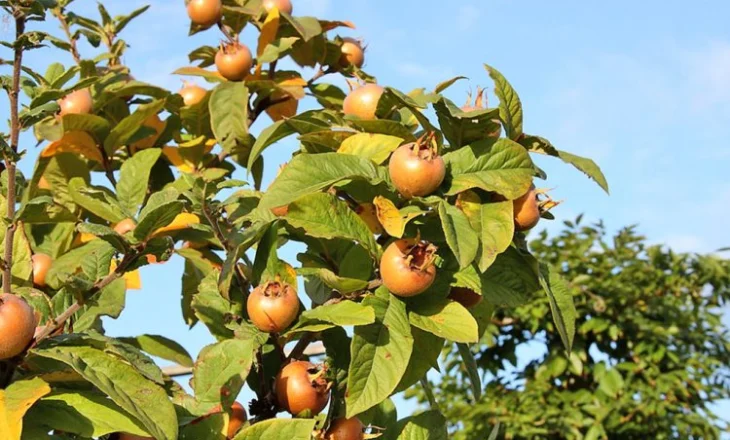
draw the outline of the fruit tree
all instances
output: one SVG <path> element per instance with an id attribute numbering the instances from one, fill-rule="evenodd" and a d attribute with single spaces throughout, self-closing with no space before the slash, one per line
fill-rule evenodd
<path id="1" fill-rule="evenodd" d="M 446 438 L 446 422 L 435 399 L 427 413 L 397 416 L 390 396 L 415 386 L 430 391 L 427 375 L 444 345 L 457 343 L 477 394 L 481 388 L 469 345 L 477 342 L 488 326 L 494 305 L 545 294 L 563 345 L 570 352 L 576 318 L 571 296 L 557 272 L 531 255 L 524 234 L 557 204 L 535 183 L 548 177 L 531 159 L 536 154 L 556 157 L 579 169 L 607 190 L 604 176 L 592 161 L 557 149 L 545 139 L 524 133 L 521 99 L 497 69 L 485 66 L 500 106 L 486 107 L 482 91 L 463 108 L 442 94 L 462 77 L 406 93 L 379 83 L 363 70 L 367 56 L 363 42 L 333 34 L 354 27 L 350 22 L 311 18 L 288 0 L 180 0 L 191 20 L 190 33 L 204 32 L 210 43 L 189 53 L 191 64 L 173 73 L 195 80 L 176 93 L 141 81 L 123 63 L 128 47 L 120 34 L 146 7 L 113 18 L 100 1 L 98 20 L 73 13 L 71 0 L 0 0 L 14 28 L 15 40 L 5 42 L 3 86 L 9 98 L 10 126 L 0 139 L 4 163 L 1 182 L 3 295 L 0 299 L 0 438 L 225 439 L 283 439 Z M 101 318 L 120 316 L 127 289 L 137 285 L 137 269 L 155 263 L 160 272 L 174 254 L 186 261 L 182 281 L 182 317 L 188 325 L 205 325 L 218 342 L 204 348 L 194 362 L 178 343 L 158 336 L 106 337 Z M 294 135 L 301 145 L 269 187 L 262 191 L 263 151 Z M 24 53 L 42 48 L 69 52 L 76 64 L 48 63 L 42 73 L 23 64 Z M 33 131 L 41 151 L 31 177 L 15 169 L 28 147 L 19 143 L 21 131 Z M 193 368 L 188 390 L 153 362 L 151 355 Z M 281 260 L 279 249 L 289 241 L 303 245 L 296 262 Z M 62 37 L 32 29 L 43 19 L 59 23 Z M 236 402 L 244 385 L 256 396 L 249 402 Z M 322 342 L 323 354 L 304 355 L 311 343 Z M 273 122 L 255 133 L 251 126 L 266 116 Z M 246 47 L 239 35 L 257 35 L 255 47 Z M 326 78 L 348 79 L 349 88 L 326 82 Z M 297 110 L 304 99 L 311 110 Z"/>

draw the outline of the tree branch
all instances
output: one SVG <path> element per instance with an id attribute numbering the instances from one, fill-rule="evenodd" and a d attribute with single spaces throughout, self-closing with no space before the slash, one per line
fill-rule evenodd
<path id="1" fill-rule="evenodd" d="M 53 15 L 58 19 L 65 34 L 69 42 L 70 48 L 70 52 L 74 59 L 77 65 L 81 65 L 80 64 L 82 60 L 79 52 L 77 46 L 77 40 L 72 36 L 69 25 L 60 7 L 53 10 Z"/>
<path id="2" fill-rule="evenodd" d="M 14 234 L 16 229 L 15 216 L 16 194 L 16 165 L 13 158 L 6 154 L 4 158 L 8 179 L 7 203 L 6 218 L 12 222 L 8 225 L 5 239 L 3 279 L 2 284 L 4 293 L 11 293 Z M 19 96 L 23 51 L 23 47 L 16 47 L 14 52 L 12 88 L 9 93 L 11 128 L 10 146 L 13 152 L 17 152 L 21 128 L 19 120 Z M 15 14 L 16 34 L 16 42 L 25 31 L 26 17 L 16 10 Z"/>

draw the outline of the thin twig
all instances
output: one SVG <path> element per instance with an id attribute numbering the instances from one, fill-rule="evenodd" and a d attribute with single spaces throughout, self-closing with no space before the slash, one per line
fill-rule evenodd
<path id="1" fill-rule="evenodd" d="M 331 67 L 331 66 L 326 69 L 327 70 L 324 69 L 320 66 L 319 70 L 316 72 L 314 76 L 307 81 L 307 86 L 310 86 L 314 84 L 314 82 L 326 75 L 337 72 L 335 71 L 337 70 Z"/>
<path id="2" fill-rule="evenodd" d="M 69 25 L 67 21 L 60 8 L 58 8 L 53 10 L 53 15 L 58 19 L 65 34 L 69 42 L 70 47 L 70 51 L 77 65 L 81 65 L 80 64 L 82 60 L 79 52 L 77 46 L 77 40 L 72 36 Z"/>
<path id="3" fill-rule="evenodd" d="M 13 158 L 5 155 L 4 159 L 7 172 L 7 203 L 6 218 L 12 222 L 8 225 L 5 239 L 3 281 L 2 279 L 3 293 L 11 293 L 14 234 L 16 229 L 15 216 L 16 192 L 16 165 Z M 21 129 L 19 119 L 19 94 L 23 52 L 23 48 L 19 46 L 14 49 L 12 88 L 8 93 L 10 105 L 11 129 L 10 145 L 13 152 L 17 154 L 20 133 Z M 20 39 L 25 31 L 26 18 L 21 12 L 15 11 L 16 41 Z"/>

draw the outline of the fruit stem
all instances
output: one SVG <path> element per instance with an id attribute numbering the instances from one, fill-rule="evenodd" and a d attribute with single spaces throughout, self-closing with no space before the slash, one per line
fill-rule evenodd
<path id="1" fill-rule="evenodd" d="M 4 158 L 7 175 L 7 203 L 6 218 L 12 222 L 8 225 L 5 239 L 4 262 L 2 285 L 4 293 L 11 293 L 14 236 L 16 228 L 15 218 L 16 198 L 16 164 L 13 156 L 17 156 L 18 145 L 21 128 L 19 118 L 19 97 L 23 52 L 23 45 L 16 45 L 14 51 L 12 87 L 8 92 L 10 105 L 11 127 L 10 145 L 12 154 L 5 153 Z M 25 31 L 26 17 L 18 10 L 14 11 L 16 31 L 16 41 L 20 40 Z"/>
<path id="2" fill-rule="evenodd" d="M 58 7 L 53 9 L 53 15 L 57 18 L 60 23 L 63 30 L 68 40 L 70 47 L 70 52 L 73 58 L 77 65 L 81 64 L 82 59 L 78 50 L 77 45 L 77 39 L 73 37 L 67 20 L 64 14 L 63 8 Z"/>
<path id="3" fill-rule="evenodd" d="M 230 28 L 224 24 L 223 23 L 222 21 L 218 21 L 217 25 L 226 38 L 232 43 L 234 43 L 234 44 L 238 42 L 238 38 L 232 33 Z"/>

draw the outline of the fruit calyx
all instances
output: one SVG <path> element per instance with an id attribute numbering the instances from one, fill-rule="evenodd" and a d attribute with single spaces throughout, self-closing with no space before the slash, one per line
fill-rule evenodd
<path id="1" fill-rule="evenodd" d="M 289 284 L 278 281 L 270 281 L 263 284 L 262 295 L 266 297 L 277 298 L 285 295 L 292 288 Z"/>
<path id="2" fill-rule="evenodd" d="M 419 158 L 430 162 L 437 159 L 439 156 L 435 139 L 436 135 L 434 132 L 429 132 L 420 137 L 416 142 L 409 146 L 411 153 Z"/>
<path id="3" fill-rule="evenodd" d="M 424 272 L 433 265 L 436 259 L 436 253 L 438 249 L 435 245 L 429 242 L 420 240 L 414 240 L 413 244 L 408 247 L 404 252 L 404 256 L 406 263 L 412 271 Z"/>

